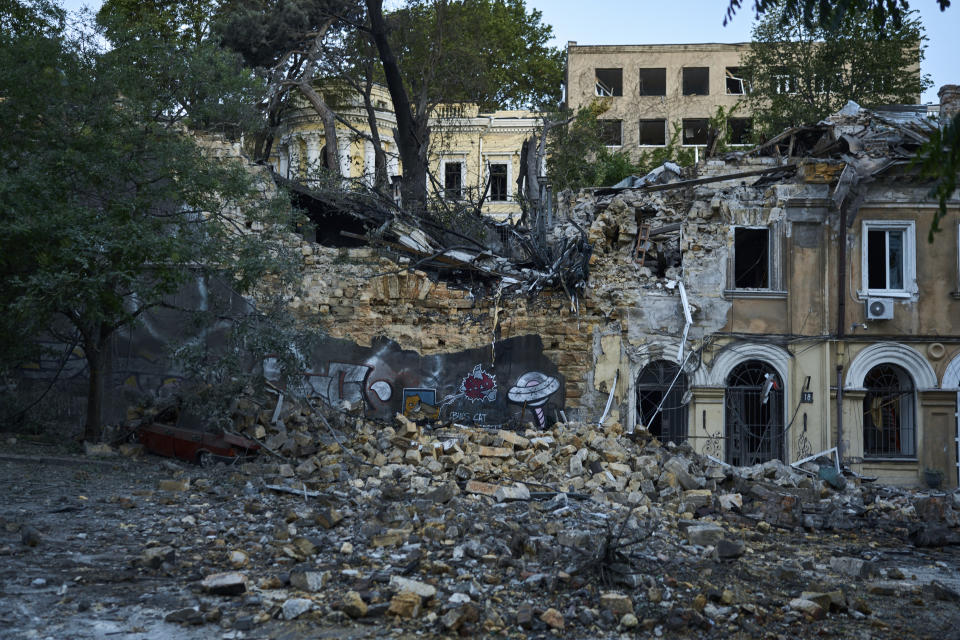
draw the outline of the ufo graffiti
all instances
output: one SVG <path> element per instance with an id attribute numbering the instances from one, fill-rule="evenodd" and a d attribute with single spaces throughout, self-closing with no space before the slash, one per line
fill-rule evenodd
<path id="1" fill-rule="evenodd" d="M 537 416 L 541 430 L 546 427 L 546 423 L 542 408 L 552 394 L 559 389 L 560 384 L 557 379 L 537 371 L 533 371 L 522 374 L 516 381 L 514 385 L 508 392 L 508 398 L 511 402 L 522 405 L 524 408 L 529 407 L 533 408 Z"/>

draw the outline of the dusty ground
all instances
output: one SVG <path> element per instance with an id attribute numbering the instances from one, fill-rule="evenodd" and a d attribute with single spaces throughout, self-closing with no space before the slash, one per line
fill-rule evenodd
<path id="1" fill-rule="evenodd" d="M 203 469 L 158 458 L 97 460 L 33 447 L 15 447 L 0 458 L 0 638 L 277 638 L 347 638 L 464 635 L 515 637 L 586 637 L 951 638 L 960 636 L 960 607 L 953 592 L 960 591 L 960 546 L 916 548 L 908 540 L 907 524 L 886 519 L 840 532 L 771 527 L 732 518 L 709 517 L 724 527 L 727 537 L 745 541 L 745 555 L 724 560 L 684 539 L 677 518 L 638 522 L 645 541 L 624 556 L 637 576 L 612 587 L 590 572 L 570 575 L 575 548 L 596 545 L 612 512 L 593 501 L 536 500 L 503 503 L 470 494 L 425 497 L 386 488 L 364 493 L 357 478 L 346 478 L 316 498 L 267 490 L 275 464 Z M 392 575 L 404 575 L 438 589 L 413 620 L 387 614 Z M 843 605 L 818 619 L 791 606 L 791 601 L 807 591 L 842 591 Z M 249 591 L 237 597 L 204 593 L 200 580 L 212 573 L 235 570 L 249 578 Z M 609 590 L 625 594 L 633 601 L 636 621 L 624 621 L 603 610 L 600 594 Z M 867 560 L 877 572 L 864 578 L 840 574 L 829 567 L 832 556 Z M 326 573 L 323 588 L 310 593 L 290 586 L 290 572 L 305 568 Z M 352 589 L 368 603 L 369 612 L 355 620 L 344 614 L 343 597 Z M 308 598 L 314 609 L 294 620 L 282 620 L 285 601 Z M 150 566 L 144 551 L 165 547 L 175 552 Z M 160 490 L 161 481 L 191 481 L 186 491 Z M 336 508 L 344 520 L 327 529 L 321 516 Z M 553 608 L 563 621 L 563 630 L 548 627 L 546 610 Z M 450 624 L 450 611 L 465 611 L 462 623 Z M 164 621 L 170 615 L 188 620 L 184 623 Z"/>

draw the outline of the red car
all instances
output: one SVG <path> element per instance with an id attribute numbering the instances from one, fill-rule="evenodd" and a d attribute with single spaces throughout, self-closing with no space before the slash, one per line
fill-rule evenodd
<path id="1" fill-rule="evenodd" d="M 206 467 L 217 461 L 232 462 L 248 458 L 256 453 L 260 446 L 257 442 L 226 432 L 212 433 L 182 428 L 163 424 L 155 423 L 138 428 L 138 439 L 148 451 L 155 454 L 183 459 Z"/>

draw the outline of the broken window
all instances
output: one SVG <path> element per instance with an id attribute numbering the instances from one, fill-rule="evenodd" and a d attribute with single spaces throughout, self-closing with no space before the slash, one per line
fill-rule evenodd
<path id="1" fill-rule="evenodd" d="M 664 146 L 666 143 L 666 123 L 665 119 L 641 119 L 639 127 L 639 144 L 642 146 Z"/>
<path id="2" fill-rule="evenodd" d="M 907 372 L 898 366 L 890 364 L 882 364 L 871 369 L 864 378 L 864 385 L 866 392 L 863 402 L 863 444 L 865 457 L 916 457 L 914 408 L 914 388 L 912 380 Z"/>
<path id="3" fill-rule="evenodd" d="M 489 164 L 489 177 L 490 181 L 489 198 L 492 201 L 506 201 L 508 198 L 508 171 L 507 164 Z"/>
<path id="4" fill-rule="evenodd" d="M 740 67 L 726 67 L 725 71 L 726 93 L 729 95 L 742 95 L 746 93 L 746 87 L 745 82 L 741 76 L 741 71 Z"/>
<path id="5" fill-rule="evenodd" d="M 686 374 L 673 362 L 657 360 L 644 367 L 637 379 L 637 421 L 648 429 L 651 434 L 664 442 L 672 441 L 679 444 L 687 440 L 689 403 L 687 396 L 688 382 Z"/>
<path id="6" fill-rule="evenodd" d="M 770 284 L 769 273 L 770 269 L 769 258 L 769 230 L 765 228 L 751 228 L 739 227 L 734 230 L 734 287 L 738 289 L 760 289 L 769 288 Z"/>
<path id="7" fill-rule="evenodd" d="M 604 119 L 600 120 L 601 132 L 600 137 L 604 145 L 609 146 L 622 146 L 622 120 Z"/>
<path id="8" fill-rule="evenodd" d="M 639 95 L 644 96 L 666 96 L 666 68 L 641 68 L 639 71 Z"/>
<path id="9" fill-rule="evenodd" d="M 598 69 L 595 70 L 595 77 L 596 95 L 600 96 L 615 97 L 623 95 L 622 69 L 618 68 Z"/>
<path id="10" fill-rule="evenodd" d="M 682 75 L 683 95 L 709 95 L 709 67 L 684 67 L 682 70 Z"/>
<path id="11" fill-rule="evenodd" d="M 708 139 L 709 119 L 705 118 L 697 119 L 682 119 L 683 138 L 682 145 L 706 145 Z"/>
<path id="12" fill-rule="evenodd" d="M 914 221 L 863 221 L 863 287 L 868 293 L 881 295 L 902 294 L 914 290 L 915 268 Z"/>
<path id="13" fill-rule="evenodd" d="M 735 145 L 744 145 L 751 143 L 752 131 L 752 120 L 749 118 L 728 118 L 727 125 L 729 143 Z"/>
<path id="14" fill-rule="evenodd" d="M 445 162 L 444 167 L 444 198 L 451 200 L 460 200 L 462 197 L 462 162 Z"/>

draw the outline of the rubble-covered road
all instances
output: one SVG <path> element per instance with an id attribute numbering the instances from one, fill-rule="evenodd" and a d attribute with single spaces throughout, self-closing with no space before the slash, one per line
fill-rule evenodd
<path id="1" fill-rule="evenodd" d="M 159 458 L 51 459 L 32 449 L 0 459 L 4 490 L 0 503 L 0 638 L 338 638 L 438 636 L 562 637 L 951 638 L 960 630 L 959 499 L 954 493 L 910 491 L 849 481 L 842 490 L 777 462 L 742 470 L 725 467 L 688 449 L 578 424 L 558 425 L 551 431 L 518 433 L 457 429 L 428 432 L 400 418 L 393 427 L 360 421 L 342 425 L 338 441 L 302 423 L 273 435 L 288 462 L 262 455 L 257 463 L 200 468 Z"/>

